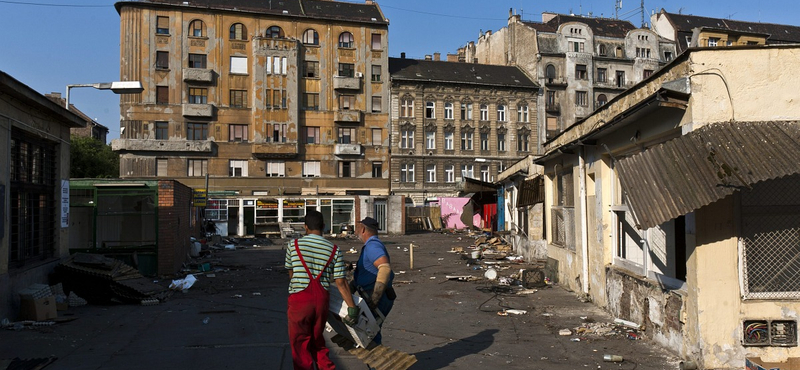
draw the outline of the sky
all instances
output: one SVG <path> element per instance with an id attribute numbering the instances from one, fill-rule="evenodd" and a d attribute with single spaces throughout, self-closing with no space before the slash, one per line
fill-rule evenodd
<path id="1" fill-rule="evenodd" d="M 114 7 L 115 0 L 0 0 L 0 60 L 0 70 L 42 94 L 60 92 L 64 97 L 67 85 L 117 81 L 120 75 L 119 60 L 119 16 Z M 641 24 L 640 0 L 623 0 L 621 10 L 615 11 L 615 0 L 376 0 L 389 21 L 389 55 L 397 58 L 404 51 L 407 58 L 420 58 L 439 51 L 442 57 L 477 39 L 480 32 L 495 31 L 506 26 L 510 8 L 526 21 L 541 21 L 541 13 L 545 11 L 566 14 L 572 13 L 613 18 L 616 14 L 637 26 Z M 645 21 L 649 23 L 649 15 L 663 8 L 670 12 L 757 22 L 800 25 L 800 4 L 795 0 L 647 0 L 643 3 L 646 11 Z M 70 103 L 109 129 L 108 141 L 119 137 L 119 97 L 110 91 L 90 88 L 72 88 L 70 94 Z"/>

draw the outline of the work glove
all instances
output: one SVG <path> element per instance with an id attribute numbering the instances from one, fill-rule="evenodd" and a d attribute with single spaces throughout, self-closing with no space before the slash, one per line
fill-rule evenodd
<path id="1" fill-rule="evenodd" d="M 385 291 L 386 287 L 386 284 L 382 282 L 378 281 L 374 284 L 374 288 L 370 299 L 371 307 L 377 307 L 378 304 Z"/>
<path id="2" fill-rule="evenodd" d="M 342 320 L 345 324 L 352 327 L 356 325 L 358 323 L 358 319 L 360 314 L 360 308 L 357 306 L 353 307 L 348 307 L 347 312 L 348 310 L 347 316 L 345 316 Z"/>

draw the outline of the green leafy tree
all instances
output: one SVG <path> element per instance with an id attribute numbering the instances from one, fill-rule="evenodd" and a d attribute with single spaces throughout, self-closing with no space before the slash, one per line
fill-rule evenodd
<path id="1" fill-rule="evenodd" d="M 111 147 L 92 137 L 71 136 L 70 151 L 70 178 L 114 178 L 119 177 L 119 155 L 112 151 Z"/>

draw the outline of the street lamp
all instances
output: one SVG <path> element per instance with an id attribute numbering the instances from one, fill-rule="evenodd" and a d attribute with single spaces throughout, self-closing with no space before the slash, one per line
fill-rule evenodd
<path id="1" fill-rule="evenodd" d="M 85 84 L 76 84 L 66 85 L 65 109 L 69 109 L 70 93 L 71 88 L 76 87 L 92 87 L 101 90 L 110 90 L 117 94 L 133 94 L 143 92 L 143 87 L 140 81 L 117 81 L 111 82 Z"/>

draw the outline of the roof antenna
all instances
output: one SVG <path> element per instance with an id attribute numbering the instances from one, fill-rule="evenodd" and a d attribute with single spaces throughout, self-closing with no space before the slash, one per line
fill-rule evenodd
<path id="1" fill-rule="evenodd" d="M 615 0 L 615 18 L 618 19 L 619 19 L 618 11 L 622 9 L 622 0 Z"/>

